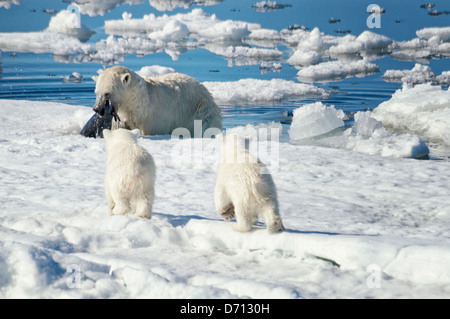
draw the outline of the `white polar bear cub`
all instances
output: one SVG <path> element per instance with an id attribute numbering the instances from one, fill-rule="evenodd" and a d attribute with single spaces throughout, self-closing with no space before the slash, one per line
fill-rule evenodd
<path id="1" fill-rule="evenodd" d="M 138 129 L 131 131 L 123 129 L 119 129 L 112 131 L 105 129 L 103 133 L 105 139 L 107 154 L 107 159 L 104 183 L 105 189 L 105 194 L 107 198 L 111 215 L 120 215 L 133 214 L 138 217 L 151 218 L 152 209 L 154 198 L 155 170 L 155 165 L 152 156 L 142 147 L 137 142 L 140 133 Z"/>
<path id="2" fill-rule="evenodd" d="M 265 221 L 269 233 L 272 233 L 284 230 L 279 212 L 279 206 L 277 198 L 276 187 L 271 176 L 262 162 L 245 148 L 245 145 L 239 136 L 232 134 L 223 137 L 221 151 L 221 160 L 218 166 L 214 194 L 216 210 L 227 220 L 236 219 L 236 223 L 233 227 L 235 231 L 248 232 L 257 221 L 258 213 L 261 213 Z"/>

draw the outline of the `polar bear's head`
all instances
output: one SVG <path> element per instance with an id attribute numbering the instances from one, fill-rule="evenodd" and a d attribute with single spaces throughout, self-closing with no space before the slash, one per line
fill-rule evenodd
<path id="1" fill-rule="evenodd" d="M 97 77 L 92 77 L 96 83 L 95 93 L 96 95 L 96 100 L 93 110 L 103 116 L 105 112 L 105 105 L 109 104 L 114 112 L 118 113 L 118 109 L 123 102 L 128 96 L 127 92 L 133 79 L 137 75 L 127 68 L 120 66 L 115 66 L 104 71 Z"/>
<path id="2" fill-rule="evenodd" d="M 132 144 L 136 144 L 140 135 L 140 130 L 138 129 L 130 130 L 119 128 L 120 129 L 113 130 L 105 129 L 103 130 L 103 134 L 106 144 L 107 149 L 112 149 L 115 145 L 119 144 L 124 143 L 131 145 Z"/>

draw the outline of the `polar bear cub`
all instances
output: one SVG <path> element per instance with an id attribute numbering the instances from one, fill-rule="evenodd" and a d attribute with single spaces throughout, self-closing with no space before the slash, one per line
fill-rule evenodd
<path id="1" fill-rule="evenodd" d="M 105 129 L 103 133 L 105 139 L 107 154 L 107 159 L 104 183 L 105 189 L 105 194 L 107 198 L 111 215 L 120 215 L 133 214 L 138 217 L 151 218 L 152 209 L 154 198 L 155 170 L 155 165 L 152 156 L 142 147 L 138 143 L 138 138 L 141 132 L 137 129 L 131 131 L 124 129 L 119 129 L 112 131 Z"/>
<path id="2" fill-rule="evenodd" d="M 221 155 L 221 160 L 218 165 L 214 195 L 216 210 L 221 214 L 224 219 L 229 220 L 236 218 L 236 224 L 233 225 L 234 230 L 241 232 L 248 232 L 257 221 L 258 213 L 261 213 L 265 221 L 269 233 L 272 233 L 284 230 L 279 212 L 279 206 L 277 198 L 276 187 L 272 178 L 265 166 L 259 159 L 248 151 L 242 138 L 234 134 L 222 136 Z"/>

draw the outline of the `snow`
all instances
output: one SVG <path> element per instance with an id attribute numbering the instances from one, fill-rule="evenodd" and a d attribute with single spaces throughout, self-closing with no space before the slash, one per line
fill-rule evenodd
<path id="1" fill-rule="evenodd" d="M 382 103 L 375 109 L 373 113 L 375 118 L 383 122 L 383 125 L 397 130 L 412 132 L 421 136 L 430 141 L 439 141 L 450 146 L 450 133 L 448 129 L 450 122 L 450 91 L 439 86 L 435 86 L 429 84 L 421 84 L 411 87 L 405 84 L 402 89 L 397 90 L 390 100 Z"/>
<path id="2" fill-rule="evenodd" d="M 157 167 L 156 199 L 152 220 L 145 220 L 130 216 L 109 216 L 103 189 L 103 178 L 106 155 L 103 140 L 84 138 L 77 133 L 92 114 L 91 108 L 57 103 L 1 100 L 0 192 L 0 294 L 6 298 L 318 298 L 427 298 L 448 296 L 450 292 L 450 253 L 448 224 L 450 220 L 448 188 L 450 162 L 426 161 L 366 155 L 346 150 L 285 143 L 271 143 L 279 152 L 279 167 L 273 175 L 277 187 L 283 221 L 288 231 L 270 236 L 259 222 L 250 233 L 234 233 L 229 223 L 222 221 L 214 209 L 212 192 L 215 177 L 214 164 L 209 161 L 215 140 L 173 140 L 168 137 L 141 137 L 138 142 L 151 152 Z M 199 162 L 181 161 L 170 157 L 172 151 L 197 146 L 200 141 L 204 151 Z M 380 127 L 373 121 L 369 131 Z"/>

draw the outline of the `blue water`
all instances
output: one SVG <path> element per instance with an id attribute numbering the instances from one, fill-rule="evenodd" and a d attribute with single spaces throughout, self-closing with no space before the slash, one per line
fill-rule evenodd
<path id="1" fill-rule="evenodd" d="M 397 41 L 414 39 L 416 30 L 426 27 L 450 25 L 450 15 L 430 16 L 427 11 L 419 6 L 429 1 L 417 0 L 339 0 L 292 0 L 276 1 L 280 4 L 290 4 L 291 7 L 269 12 L 258 12 L 251 6 L 260 0 L 226 0 L 214 6 L 200 6 L 205 12 L 217 15 L 220 20 L 228 19 L 259 23 L 264 28 L 281 30 L 291 25 L 302 25 L 311 29 L 317 27 L 327 35 L 336 35 L 335 30 L 351 30 L 352 35 L 358 35 L 365 30 L 369 30 L 366 24 L 368 15 L 365 11 L 369 4 L 374 3 L 385 9 L 386 13 L 381 16 L 381 28 L 371 30 Z M 110 66 L 96 63 L 61 61 L 50 54 L 43 54 L 12 52 L 4 52 L 0 69 L 0 99 L 22 99 L 44 101 L 54 101 L 91 107 L 95 102 L 94 89 L 95 85 L 91 78 L 98 70 Z M 229 66 L 227 60 L 204 49 L 189 50 L 174 61 L 166 53 L 158 53 L 142 56 L 128 54 L 120 64 L 136 70 L 148 65 L 159 65 L 171 67 L 177 71 L 191 75 L 200 81 L 233 81 L 245 78 L 267 79 L 276 78 L 297 81 L 296 75 L 298 71 L 280 59 L 283 67 L 280 73 L 261 73 L 259 65 L 239 66 Z M 355 77 L 341 81 L 317 85 L 337 92 L 322 102 L 332 104 L 350 114 L 362 110 L 373 109 L 382 102 L 388 100 L 402 84 L 384 82 L 381 77 L 387 69 L 411 69 L 416 62 L 397 61 L 388 56 L 373 62 L 381 69 L 379 73 L 361 78 Z M 68 3 L 61 0 L 22 0 L 20 5 L 11 5 L 11 9 L 0 8 L 0 32 L 23 32 L 40 31 L 47 28 L 51 15 L 42 11 L 46 9 L 62 10 L 67 8 Z M 225 127 L 248 124 L 257 124 L 274 120 L 289 123 L 289 113 L 303 103 L 315 101 L 313 99 L 298 98 L 274 102 L 242 103 L 223 106 Z M 107 37 L 103 28 L 105 20 L 121 19 L 124 11 L 132 13 L 134 18 L 140 18 L 145 14 L 153 13 L 158 16 L 165 14 L 171 15 L 181 12 L 189 12 L 198 6 L 193 5 L 188 9 L 179 8 L 169 12 L 160 12 L 150 6 L 146 0 L 140 4 L 134 5 L 123 4 L 100 16 L 90 17 L 84 14 L 81 21 L 90 29 L 96 32 L 87 43 L 93 44 Z M 450 69 L 449 59 L 429 60 L 431 69 L 436 75 Z M 435 0 L 433 10 L 450 11 L 450 0 Z M 73 71 L 83 75 L 83 80 L 79 83 L 62 81 L 62 76 L 69 76 Z M 283 59 L 289 57 L 289 50 L 279 47 L 284 52 Z M 331 17 L 342 21 L 335 24 L 328 23 Z"/>

